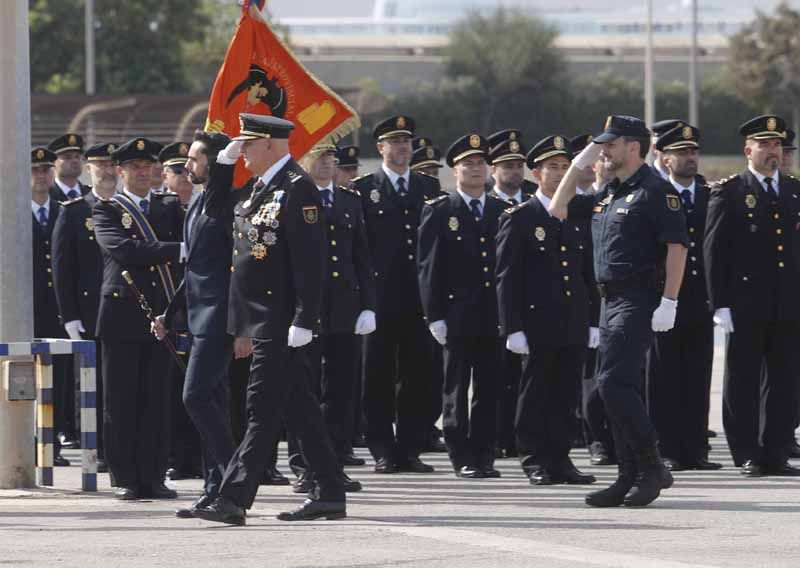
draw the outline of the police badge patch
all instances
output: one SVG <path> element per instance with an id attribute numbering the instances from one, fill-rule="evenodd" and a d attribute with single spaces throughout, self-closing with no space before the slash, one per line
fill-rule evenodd
<path id="1" fill-rule="evenodd" d="M 681 209 L 681 205 L 679 197 L 674 195 L 666 195 L 668 208 L 672 211 L 678 211 Z"/>
<path id="2" fill-rule="evenodd" d="M 536 239 L 541 242 L 545 240 L 546 236 L 546 232 L 544 228 L 542 227 L 536 227 L 534 234 Z"/>
<path id="3" fill-rule="evenodd" d="M 381 197 L 380 193 L 377 189 L 373 189 L 370 193 L 369 198 L 370 196 L 370 200 L 374 203 L 378 203 L 380 201 Z"/>
<path id="4" fill-rule="evenodd" d="M 132 227 L 133 223 L 133 219 L 131 215 L 129 213 L 125 212 L 122 216 L 121 220 L 122 224 L 125 229 L 129 229 Z"/>
<path id="5" fill-rule="evenodd" d="M 457 218 L 455 217 L 450 217 L 448 223 L 450 230 L 456 232 L 459 228 L 459 222 Z"/>
<path id="6" fill-rule="evenodd" d="M 92 217 L 88 217 L 85 221 L 85 226 L 88 231 L 92 232 L 94 229 L 94 222 Z"/>
<path id="7" fill-rule="evenodd" d="M 318 210 L 317 206 L 303 206 L 303 217 L 306 223 L 311 224 L 315 224 L 318 220 Z"/>

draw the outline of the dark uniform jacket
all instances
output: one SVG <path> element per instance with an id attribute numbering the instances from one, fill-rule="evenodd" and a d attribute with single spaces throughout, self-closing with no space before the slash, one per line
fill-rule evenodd
<path id="1" fill-rule="evenodd" d="M 61 203 L 65 203 L 71 201 L 55 182 L 50 188 L 49 192 L 50 194 L 50 198 L 55 200 Z M 91 186 L 86 185 L 79 181 L 78 180 L 78 185 L 80 189 L 80 197 L 87 195 L 91 190 Z"/>
<path id="2" fill-rule="evenodd" d="M 424 312 L 428 322 L 446 320 L 449 335 L 469 337 L 498 337 L 497 299 L 494 274 L 495 264 L 495 242 L 500 216 L 510 204 L 487 193 L 481 219 L 477 222 L 461 195 L 455 192 L 428 201 L 423 211 L 419 232 L 419 282 Z"/>
<path id="3" fill-rule="evenodd" d="M 534 182 L 527 179 L 523 179 L 520 190 L 521 188 L 523 195 L 523 200 L 526 200 L 533 196 L 538 189 L 538 185 Z M 485 188 L 486 192 L 492 192 L 496 184 L 493 175 L 486 183 Z"/>
<path id="4" fill-rule="evenodd" d="M 353 333 L 358 316 L 362 310 L 376 311 L 375 283 L 360 195 L 354 190 L 337 186 L 334 191 L 333 205 L 330 210 L 323 207 L 322 216 L 327 229 L 328 247 L 328 255 L 322 313 L 323 333 Z"/>
<path id="5" fill-rule="evenodd" d="M 695 186 L 693 205 L 692 210 L 683 209 L 689 234 L 689 247 L 682 285 L 679 293 L 676 320 L 676 325 L 689 325 L 709 322 L 711 318 L 705 275 L 705 266 L 702 250 L 710 191 L 709 187 L 696 181 Z"/>
<path id="6" fill-rule="evenodd" d="M 156 265 L 166 264 L 171 271 L 178 264 L 180 257 L 180 243 L 184 214 L 177 195 L 171 193 L 155 194 L 151 192 L 148 220 L 154 231 L 158 240 L 154 242 L 146 242 L 134 223 L 130 223 L 124 209 L 115 200 L 102 200 L 97 202 L 93 211 L 96 238 L 102 252 L 104 267 L 96 335 L 104 339 L 136 341 L 150 341 L 153 337 L 150 332 L 150 324 L 135 295 L 122 277 L 122 270 L 128 270 L 140 292 L 144 294 L 154 315 L 162 314 L 167 306 L 168 299 Z"/>
<path id="7" fill-rule="evenodd" d="M 166 313 L 166 328 L 171 329 L 179 328 L 178 320 L 188 317 L 187 326 L 191 334 L 197 336 L 223 335 L 227 332 L 228 310 L 228 296 L 231 274 L 231 259 L 233 240 L 231 229 L 233 218 L 233 209 L 231 189 L 234 166 L 222 165 L 211 161 L 208 188 L 194 198 L 189 207 L 183 233 L 183 240 L 188 249 L 184 267 L 184 275 L 174 299 Z"/>
<path id="8" fill-rule="evenodd" d="M 585 345 L 588 338 L 588 329 L 592 320 L 592 305 L 598 303 L 592 264 L 592 241 L 587 220 L 583 218 L 568 219 L 563 222 L 552 216 L 536 196 L 522 204 L 511 208 L 502 216 L 497 241 L 497 272 L 501 333 L 507 335 L 523 330 L 530 345 Z"/>
<path id="9" fill-rule="evenodd" d="M 417 246 L 417 230 L 425 201 L 441 195 L 438 179 L 412 171 L 409 175 L 408 194 L 404 197 L 399 196 L 382 168 L 376 172 L 354 179 L 351 186 L 360 193 L 365 216 L 368 240 L 376 284 L 377 309 L 382 313 L 420 314 L 421 310 L 416 264 Z"/>
<path id="10" fill-rule="evenodd" d="M 38 338 L 62 338 L 67 336 L 58 318 L 58 306 L 56 298 L 52 270 L 51 247 L 52 235 L 61 206 L 57 201 L 51 198 L 49 205 L 48 222 L 46 228 L 42 227 L 34 215 L 31 216 L 33 227 L 33 282 L 34 336 Z"/>
<path id="11" fill-rule="evenodd" d="M 92 215 L 92 210 L 98 198 L 90 192 L 82 197 L 65 203 L 57 219 L 53 234 L 53 276 L 62 324 L 79 319 L 89 334 L 93 336 L 97 320 L 103 274 L 103 262 L 101 252 L 96 240 Z"/>
<path id="12" fill-rule="evenodd" d="M 326 266 L 327 247 L 324 222 L 321 217 L 322 201 L 315 184 L 291 158 L 274 176 L 266 186 L 251 194 L 255 179 L 232 195 L 241 197 L 245 192 L 251 197 L 235 205 L 233 230 L 234 244 L 228 318 L 228 332 L 236 336 L 286 341 L 289 327 L 295 325 L 319 333 L 324 273 Z"/>
<path id="13" fill-rule="evenodd" d="M 746 170 L 742 173 L 712 185 L 708 208 L 704 250 L 709 296 L 714 309 L 726 307 L 731 309 L 734 320 L 774 320 L 795 321 L 800 319 L 800 199 L 800 181 L 781 173 L 778 178 L 778 204 L 773 206 L 762 186 L 750 171 Z"/>

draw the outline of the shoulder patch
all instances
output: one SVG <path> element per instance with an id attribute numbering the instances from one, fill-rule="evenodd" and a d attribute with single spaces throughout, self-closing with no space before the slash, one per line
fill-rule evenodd
<path id="1" fill-rule="evenodd" d="M 493 192 L 490 192 L 486 194 L 488 197 L 496 200 L 504 204 L 513 206 L 515 204 L 511 200 L 507 200 L 502 198 L 498 196 Z"/>
<path id="2" fill-rule="evenodd" d="M 525 204 L 526 203 L 522 203 L 506 209 L 505 208 L 505 213 L 509 214 L 510 215 L 515 213 L 521 210 Z"/>
<path id="3" fill-rule="evenodd" d="M 431 205 L 431 206 L 440 204 L 447 200 L 449 196 L 448 194 L 444 194 L 431 199 L 426 200 L 425 202 L 427 205 Z"/>
<path id="4" fill-rule="evenodd" d="M 715 189 L 720 188 L 720 189 L 734 181 L 739 179 L 739 174 L 735 174 L 726 178 L 721 179 L 710 183 L 709 186 L 710 188 Z"/>
<path id="5" fill-rule="evenodd" d="M 290 183 L 296 183 L 298 180 L 303 178 L 304 177 L 300 174 L 296 172 L 290 170 L 287 172 L 287 176 L 289 179 Z"/>
<path id="6" fill-rule="evenodd" d="M 350 183 L 356 183 L 366 179 L 370 178 L 375 174 L 371 173 L 367 173 L 367 174 L 362 175 L 352 179 Z"/>
<path id="7" fill-rule="evenodd" d="M 415 171 L 416 174 L 420 175 L 433 180 L 439 182 L 439 178 L 428 173 L 420 171 Z"/>

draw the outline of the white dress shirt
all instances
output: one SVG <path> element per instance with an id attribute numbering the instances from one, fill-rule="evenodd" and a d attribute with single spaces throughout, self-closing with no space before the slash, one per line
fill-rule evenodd
<path id="1" fill-rule="evenodd" d="M 756 171 L 751 165 L 747 165 L 749 170 L 756 178 L 764 190 L 767 191 L 767 186 L 764 180 L 768 176 L 765 176 Z M 777 195 L 780 195 L 779 188 L 779 170 L 775 169 L 774 175 L 770 176 L 773 181 L 772 185 Z"/>

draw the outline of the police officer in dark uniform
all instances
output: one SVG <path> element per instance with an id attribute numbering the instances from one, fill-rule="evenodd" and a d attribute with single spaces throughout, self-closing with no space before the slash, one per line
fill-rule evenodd
<path id="1" fill-rule="evenodd" d="M 523 369 L 515 420 L 516 444 L 522 467 L 532 485 L 571 484 L 594 483 L 595 477 L 578 471 L 569 457 L 570 445 L 583 365 L 589 333 L 591 299 L 595 298 L 589 225 L 583 217 L 562 222 L 551 215 L 547 208 L 555 190 L 570 164 L 571 156 L 568 139 L 560 135 L 551 135 L 538 142 L 527 155 L 527 164 L 533 171 L 539 187 L 533 198 L 510 209 L 503 215 L 497 239 L 497 273 L 501 331 L 507 337 L 506 348 L 523 357 Z"/>
<path id="2" fill-rule="evenodd" d="M 714 322 L 728 334 L 725 381 L 723 395 L 723 422 L 734 464 L 748 477 L 767 475 L 798 476 L 800 470 L 788 464 L 788 440 L 796 415 L 800 333 L 800 244 L 797 239 L 800 213 L 800 181 L 779 172 L 782 155 L 781 143 L 786 131 L 785 120 L 772 114 L 753 118 L 741 126 L 748 166 L 742 173 L 713 184 L 709 201 L 704 251 L 709 295 L 714 311 Z M 762 362 L 766 368 L 762 383 Z"/>
<path id="3" fill-rule="evenodd" d="M 491 153 L 495 155 L 499 152 L 504 152 L 508 156 L 519 154 L 520 150 L 510 150 L 511 146 L 519 146 L 522 150 L 522 159 L 508 157 L 508 159 L 498 162 L 502 169 L 507 170 L 507 174 L 498 181 L 496 169 L 493 162 L 492 174 L 488 179 L 486 186 L 487 191 L 497 190 L 503 193 L 508 197 L 499 196 L 504 199 L 519 200 L 524 196 L 532 196 L 538 187 L 536 183 L 524 177 L 524 170 L 525 154 L 521 131 L 514 129 L 506 129 L 494 133 L 488 136 Z M 523 193 L 506 193 L 516 188 Z M 517 180 L 521 175 L 521 181 Z"/>
<path id="4" fill-rule="evenodd" d="M 487 140 L 478 134 L 469 134 L 453 142 L 447 153 L 447 162 L 455 173 L 456 187 L 454 192 L 426 202 L 419 229 L 419 282 L 424 310 L 431 334 L 444 349 L 443 425 L 445 441 L 456 476 L 471 479 L 501 476 L 493 466 L 497 401 L 496 371 L 502 346 L 497 327 L 497 307 L 494 278 L 495 238 L 499 218 L 508 203 L 484 191 L 489 148 Z M 473 386 L 471 405 L 468 396 L 471 382 Z"/>
<path id="5" fill-rule="evenodd" d="M 798 147 L 796 143 L 796 132 L 787 128 L 786 133 L 786 137 L 782 141 L 782 156 L 780 169 L 783 174 L 791 174 L 794 169 L 794 157 Z"/>
<path id="6" fill-rule="evenodd" d="M 74 133 L 67 133 L 52 140 L 48 145 L 48 149 L 56 154 L 55 167 L 55 181 L 50 190 L 51 197 L 62 203 L 87 194 L 92 188 L 80 182 L 79 178 L 83 170 L 83 162 L 84 140 L 81 135 Z"/>
<path id="7" fill-rule="evenodd" d="M 97 342 L 97 428 L 98 472 L 106 472 L 103 426 L 102 349 L 95 335 L 95 331 L 100 300 L 100 290 L 103 278 L 103 259 L 95 237 L 92 209 L 98 201 L 111 198 L 116 191 L 117 177 L 112 155 L 117 145 L 109 143 L 98 143 L 88 148 L 84 155 L 92 181 L 92 189 L 83 196 L 64 203 L 53 231 L 53 277 L 60 316 L 69 337 L 74 340 L 93 339 Z"/>
<path id="8" fill-rule="evenodd" d="M 706 289 L 703 258 L 699 246 L 704 236 L 710 188 L 696 180 L 699 157 L 699 130 L 686 124 L 662 134 L 656 144 L 664 165 L 670 173 L 669 181 L 680 195 L 690 238 L 695 245 L 689 253 L 679 295 L 675 328 L 667 332 L 656 334 L 648 357 L 647 378 L 647 395 L 649 412 L 659 436 L 660 448 L 666 466 L 672 471 L 688 469 L 712 470 L 722 468 L 721 464 L 708 461 L 707 432 L 713 357 L 714 326 Z"/>
<path id="9" fill-rule="evenodd" d="M 586 502 L 592 506 L 644 506 L 656 499 L 662 490 L 672 486 L 672 478 L 662 461 L 658 449 L 657 434 L 647 414 L 641 392 L 646 354 L 654 332 L 666 332 L 674 326 L 678 293 L 683 276 L 688 238 L 679 196 L 668 183 L 658 178 L 644 161 L 650 146 L 650 133 L 641 119 L 623 116 L 609 116 L 603 132 L 574 161 L 550 204 L 550 211 L 559 218 L 591 219 L 594 250 L 595 277 L 604 300 L 601 312 L 598 380 L 601 395 L 612 423 L 619 464 L 618 478 L 609 488 L 587 495 Z M 600 192 L 592 195 L 574 195 L 579 170 L 595 162 L 602 155 L 605 168 L 615 173 L 616 178 Z"/>
<path id="10" fill-rule="evenodd" d="M 140 302 L 122 276 L 122 271 L 128 271 L 155 314 L 162 313 L 174 292 L 175 283 L 171 269 L 180 259 L 183 211 L 175 194 L 153 194 L 149 188 L 152 165 L 157 159 L 155 145 L 147 138 L 135 138 L 115 149 L 112 155 L 124 185 L 123 191 L 110 199 L 97 201 L 93 210 L 95 234 L 103 256 L 104 268 L 96 332 L 101 341 L 104 385 L 106 459 L 117 484 L 116 497 L 122 500 L 145 498 L 174 498 L 177 494 L 162 483 L 165 466 L 163 437 L 168 423 L 168 382 L 164 380 L 169 353 L 150 333 L 150 323 L 140 306 Z"/>
<path id="11" fill-rule="evenodd" d="M 233 166 L 241 151 L 247 168 L 257 174 L 244 186 L 230 194 L 230 204 L 235 203 L 233 234 L 234 242 L 227 331 L 235 337 L 252 337 L 253 358 L 247 396 L 249 428 L 226 470 L 218 496 L 210 505 L 196 508 L 193 513 L 197 518 L 237 525 L 245 524 L 245 510 L 252 506 L 272 448 L 279 436 L 283 419 L 291 432 L 298 437 L 305 461 L 315 474 L 317 483 L 314 492 L 298 510 L 277 515 L 280 520 L 338 519 L 346 516 L 345 495 L 338 462 L 330 442 L 319 405 L 311 386 L 312 375 L 306 347 L 319 331 L 327 249 L 324 225 L 321 216 L 322 201 L 316 186 L 289 155 L 289 135 L 295 124 L 275 117 L 243 113 L 240 117 L 240 133 L 218 158 Z"/>
<path id="12" fill-rule="evenodd" d="M 421 137 L 413 139 L 412 143 L 413 151 L 409 168 L 413 171 L 429 175 L 438 179 L 439 177 L 439 172 L 443 166 L 441 162 L 442 156 L 441 150 L 434 146 L 433 142 L 428 138 Z"/>
<path id="13" fill-rule="evenodd" d="M 377 473 L 404 471 L 423 473 L 433 471 L 432 467 L 420 461 L 419 456 L 425 445 L 431 426 L 432 403 L 441 398 L 441 370 L 435 366 L 437 345 L 430 336 L 423 317 L 417 273 L 417 230 L 424 202 L 440 194 L 438 180 L 409 170 L 414 121 L 408 116 L 394 116 L 379 123 L 372 131 L 384 161 L 378 171 L 353 180 L 353 186 L 361 195 L 376 283 L 377 305 L 377 330 L 365 339 L 363 409 L 366 422 L 366 435 Z"/>
<path id="14" fill-rule="evenodd" d="M 338 147 L 336 151 L 337 166 L 336 167 L 335 182 L 337 186 L 348 187 L 353 179 L 358 177 L 360 151 L 359 146 L 346 146 Z"/>

